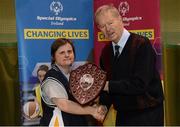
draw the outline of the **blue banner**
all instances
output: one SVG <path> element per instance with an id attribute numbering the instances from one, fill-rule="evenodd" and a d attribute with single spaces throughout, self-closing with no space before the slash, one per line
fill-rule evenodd
<path id="1" fill-rule="evenodd" d="M 17 28 L 18 46 L 19 68 L 19 73 L 20 85 L 23 92 L 22 102 L 27 101 L 29 96 L 25 91 L 33 88 L 37 80 L 36 76 L 36 72 L 37 68 L 40 64 L 49 64 L 51 59 L 50 52 L 50 47 L 53 41 L 58 38 L 68 38 L 73 40 L 75 46 L 76 54 L 76 61 L 92 61 L 93 52 L 93 40 L 94 42 L 93 33 L 93 0 L 47 0 L 49 1 L 41 0 L 16 0 L 16 20 Z"/>

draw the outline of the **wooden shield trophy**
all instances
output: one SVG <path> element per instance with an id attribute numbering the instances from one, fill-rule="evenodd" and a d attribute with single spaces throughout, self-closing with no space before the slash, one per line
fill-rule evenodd
<path id="1" fill-rule="evenodd" d="M 103 88 L 106 82 L 106 72 L 100 69 L 99 67 L 92 63 L 87 63 L 83 65 L 78 67 L 78 68 L 72 71 L 70 75 L 70 89 L 72 94 L 77 101 L 82 105 L 88 104 L 88 103 L 92 101 L 98 96 L 100 92 Z"/>

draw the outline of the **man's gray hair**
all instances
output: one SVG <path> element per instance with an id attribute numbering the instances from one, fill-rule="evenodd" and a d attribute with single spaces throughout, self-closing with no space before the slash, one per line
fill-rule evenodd
<path id="1" fill-rule="evenodd" d="M 107 12 L 110 11 L 114 17 L 119 17 L 120 15 L 118 10 L 113 4 L 109 4 L 107 5 L 103 5 L 98 8 L 95 13 L 95 21 L 97 24 L 97 20 L 98 16 L 102 15 Z"/>

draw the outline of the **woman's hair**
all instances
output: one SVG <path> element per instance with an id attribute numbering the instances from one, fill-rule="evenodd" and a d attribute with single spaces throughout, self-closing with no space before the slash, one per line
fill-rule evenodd
<path id="1" fill-rule="evenodd" d="M 71 40 L 63 38 L 58 38 L 60 39 L 57 39 L 52 43 L 51 48 L 51 56 L 52 60 L 51 58 L 51 64 L 54 64 L 55 62 L 55 58 L 54 60 L 55 53 L 58 49 L 60 47 L 68 43 L 69 44 L 70 44 L 73 50 L 74 55 L 75 57 L 75 48 Z"/>
<path id="2" fill-rule="evenodd" d="M 43 71 L 47 72 L 49 69 L 50 68 L 46 65 L 40 65 L 37 71 L 37 76 L 39 71 Z"/>

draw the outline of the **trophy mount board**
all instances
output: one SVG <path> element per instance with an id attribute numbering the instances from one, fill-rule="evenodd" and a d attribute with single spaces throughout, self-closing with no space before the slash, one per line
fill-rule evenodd
<path id="1" fill-rule="evenodd" d="M 106 72 L 99 68 L 99 67 L 92 63 L 87 63 L 81 66 L 80 66 L 71 72 L 70 77 L 70 90 L 75 99 L 82 105 L 85 105 L 89 103 L 95 99 L 99 94 L 102 89 L 103 89 L 106 82 Z"/>

